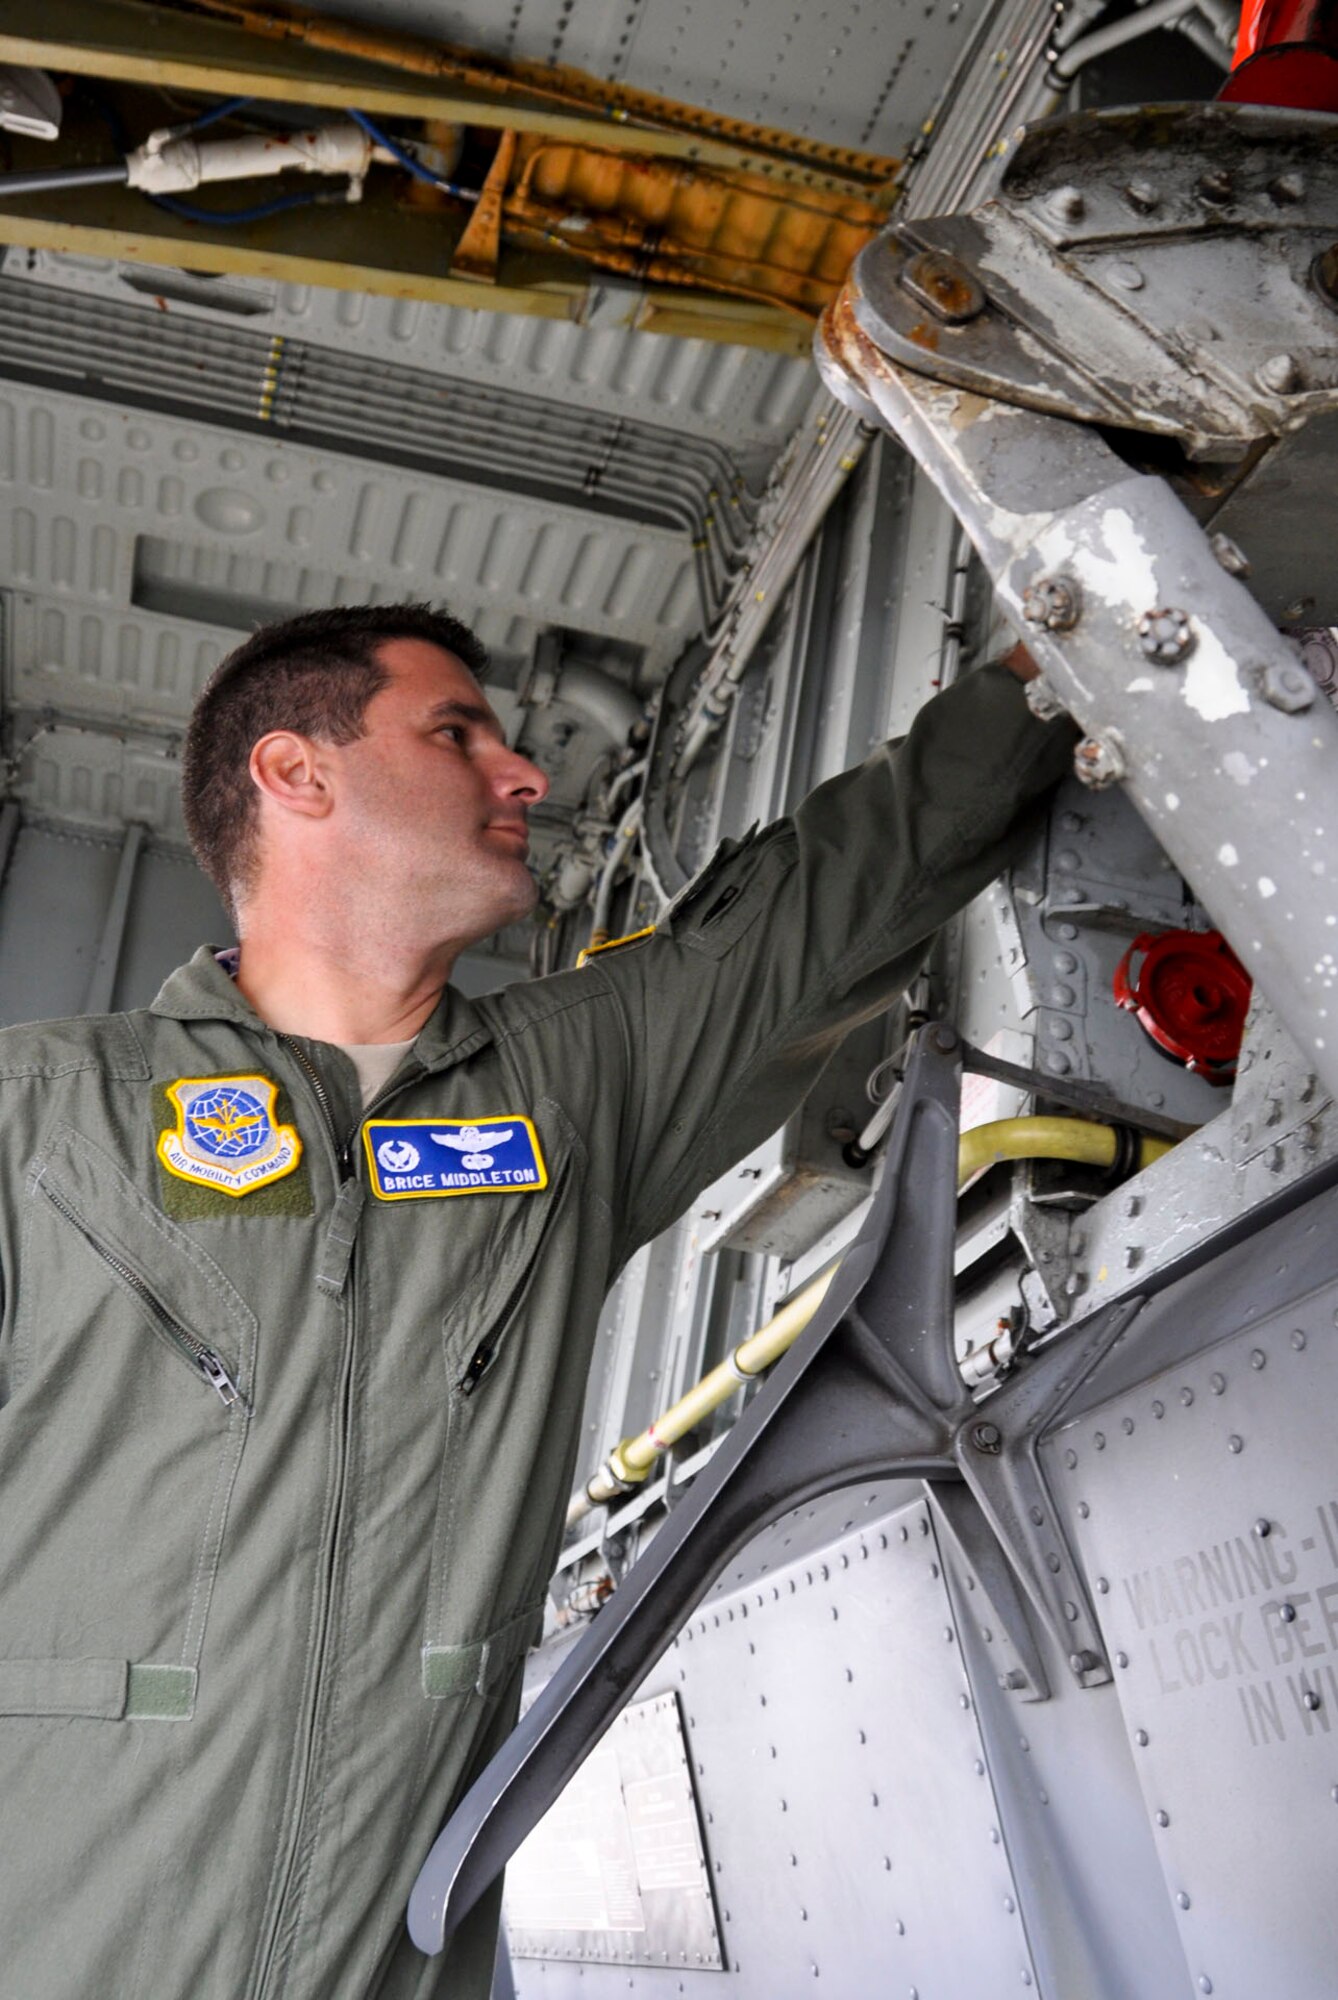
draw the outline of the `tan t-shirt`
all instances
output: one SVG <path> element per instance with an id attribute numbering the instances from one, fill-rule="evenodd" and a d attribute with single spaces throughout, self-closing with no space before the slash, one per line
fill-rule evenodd
<path id="1" fill-rule="evenodd" d="M 353 1063 L 358 1075 L 364 1109 L 369 1105 L 388 1081 L 413 1045 L 412 1039 L 384 1044 L 358 1045 L 338 1045 Z"/>

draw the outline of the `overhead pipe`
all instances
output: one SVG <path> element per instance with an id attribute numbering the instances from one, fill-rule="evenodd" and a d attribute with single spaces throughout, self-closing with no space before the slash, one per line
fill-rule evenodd
<path id="1" fill-rule="evenodd" d="M 762 1374 L 792 1346 L 812 1319 L 840 1265 L 835 1261 L 640 1433 L 617 1444 L 588 1482 L 571 1496 L 566 1515 L 567 1529 L 575 1528 L 593 1509 L 613 1502 L 644 1482 L 663 1455 L 742 1387 Z M 1004 1160 L 1063 1159 L 1110 1169 L 1116 1164 L 1125 1141 L 1125 1130 L 1093 1121 L 1040 1115 L 994 1121 L 962 1133 L 958 1145 L 958 1190 L 986 1166 Z M 1136 1134 L 1138 1171 L 1170 1151 L 1172 1141 Z"/>

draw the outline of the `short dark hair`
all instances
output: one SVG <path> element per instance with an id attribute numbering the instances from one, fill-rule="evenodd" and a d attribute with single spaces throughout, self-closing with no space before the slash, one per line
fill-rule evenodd
<path id="1" fill-rule="evenodd" d="M 456 617 L 425 602 L 324 608 L 265 625 L 226 656 L 214 670 L 194 705 L 184 740 L 182 782 L 185 826 L 196 860 L 218 890 L 229 913 L 235 915 L 238 895 L 252 885 L 257 864 L 258 798 L 248 770 L 251 749 L 262 736 L 286 728 L 324 742 L 347 743 L 361 736 L 367 704 L 392 678 L 378 655 L 384 642 L 404 638 L 423 639 L 458 658 L 477 680 L 486 678 L 489 654 L 479 638 Z"/>

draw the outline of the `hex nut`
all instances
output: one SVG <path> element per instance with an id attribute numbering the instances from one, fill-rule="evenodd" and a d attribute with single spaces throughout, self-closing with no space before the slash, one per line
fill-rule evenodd
<path id="1" fill-rule="evenodd" d="M 1032 714 L 1042 721 L 1048 721 L 1066 712 L 1064 705 L 1043 675 L 1038 675 L 1025 684 L 1025 699 Z"/>
<path id="2" fill-rule="evenodd" d="M 1261 698 L 1271 706 L 1285 713 L 1302 713 L 1313 704 L 1316 694 L 1315 683 L 1306 668 L 1298 663 L 1281 665 L 1270 663 L 1259 668 L 1256 675 L 1256 685 Z"/>
<path id="3" fill-rule="evenodd" d="M 1074 761 L 1075 775 L 1082 784 L 1093 790 L 1105 789 L 1126 777 L 1130 768 L 1123 738 L 1117 730 L 1110 728 L 1085 737 L 1076 747 Z"/>
<path id="4" fill-rule="evenodd" d="M 1024 589 L 1022 602 L 1023 616 L 1031 624 L 1053 631 L 1071 630 L 1078 623 L 1082 610 L 1082 590 L 1077 578 L 1061 573 L 1043 575 Z"/>
<path id="5" fill-rule="evenodd" d="M 1196 640 L 1189 614 L 1178 606 L 1155 607 L 1142 614 L 1137 622 L 1137 632 L 1143 652 L 1151 661 L 1164 666 L 1179 665 L 1193 650 Z"/>

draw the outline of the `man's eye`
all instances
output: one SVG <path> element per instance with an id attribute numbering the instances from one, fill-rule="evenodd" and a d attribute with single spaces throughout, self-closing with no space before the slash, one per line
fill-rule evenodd
<path id="1" fill-rule="evenodd" d="M 442 725 L 439 732 L 454 741 L 463 744 L 466 739 L 466 730 L 463 725 L 453 724 Z"/>

